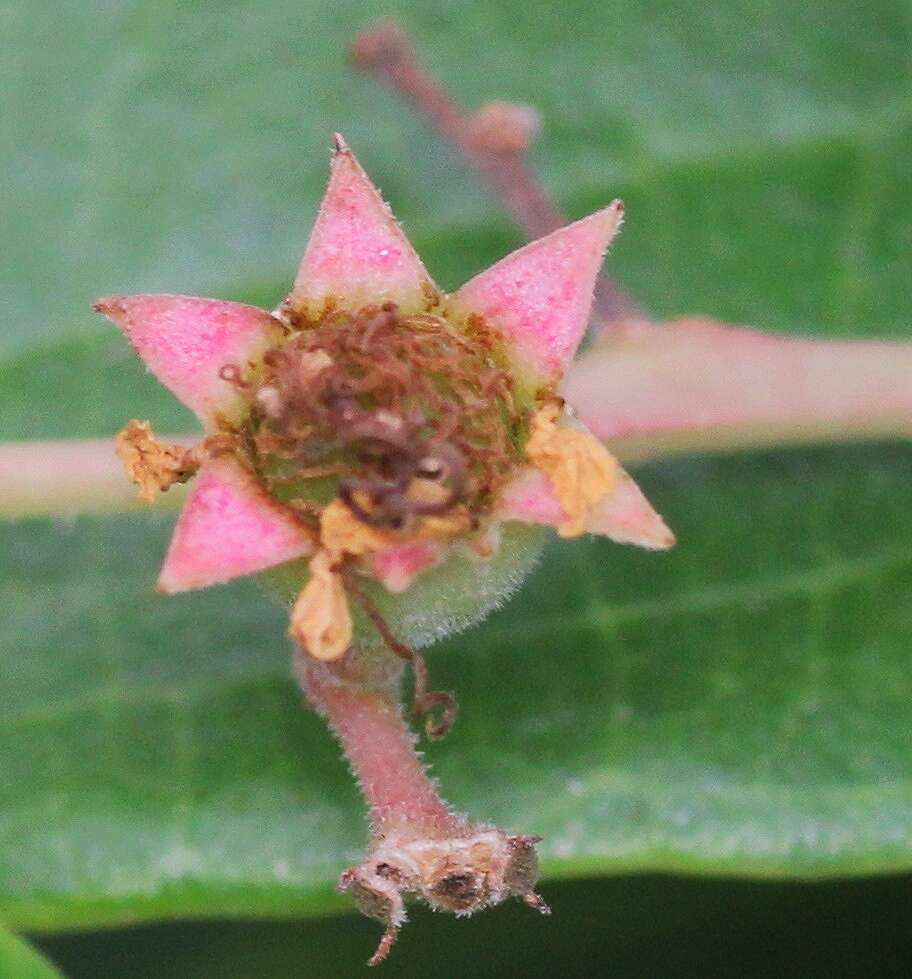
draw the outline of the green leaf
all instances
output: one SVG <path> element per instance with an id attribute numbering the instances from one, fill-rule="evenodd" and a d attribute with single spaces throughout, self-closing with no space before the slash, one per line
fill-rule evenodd
<path id="1" fill-rule="evenodd" d="M 0 928 L 0 975 L 12 979 L 62 979 L 62 974 L 43 956 L 20 938 Z"/>
<path id="2" fill-rule="evenodd" d="M 908 2 L 879 0 L 864 5 L 769 1 L 759 12 L 753 0 L 649 4 L 568 0 L 558 6 L 501 0 L 447 6 L 399 0 L 384 11 L 404 18 L 424 56 L 468 106 L 496 97 L 530 102 L 542 112 L 545 134 L 534 156 L 548 186 L 577 214 L 622 192 L 629 204 L 627 225 L 612 266 L 643 301 L 674 314 L 696 304 L 721 315 L 786 328 L 819 326 L 823 320 L 876 331 L 907 324 L 904 215 L 909 215 L 904 179 L 909 139 Z M 238 0 L 230 8 L 173 1 L 111 5 L 102 17 L 90 7 L 12 0 L 4 6 L 2 172 L 17 205 L 6 214 L 0 283 L 6 302 L 0 349 L 23 349 L 35 340 L 98 327 L 88 304 L 107 292 L 167 290 L 232 297 L 264 282 L 278 299 L 291 280 L 324 182 L 331 133 L 340 128 L 387 195 L 444 285 L 453 286 L 501 250 L 491 243 L 491 204 L 466 169 L 392 98 L 344 65 L 345 47 L 369 16 L 357 0 Z"/>
<path id="3" fill-rule="evenodd" d="M 845 874 L 912 867 L 912 789 L 907 732 L 912 721 L 907 675 L 912 524 L 905 491 L 910 455 L 906 450 L 834 450 L 745 460 L 680 463 L 652 473 L 645 483 L 677 528 L 683 544 L 668 556 L 645 554 L 600 542 L 556 545 L 519 597 L 481 628 L 430 652 L 434 684 L 457 691 L 464 711 L 449 739 L 427 747 L 428 756 L 454 804 L 519 831 L 543 832 L 546 871 L 558 875 L 653 868 L 772 876 Z M 320 720 L 303 710 L 289 676 L 283 614 L 251 583 L 170 599 L 150 589 L 171 519 L 122 517 L 6 526 L 1 539 L 11 569 L 2 588 L 0 687 L 9 700 L 0 722 L 0 764 L 7 792 L 0 802 L 0 911 L 17 926 L 47 927 L 167 914 L 277 913 L 337 906 L 327 899 L 339 868 L 354 859 L 365 833 L 354 786 Z"/>
<path id="4" fill-rule="evenodd" d="M 651 556 L 602 543 L 555 544 L 521 596 L 482 627 L 430 653 L 434 683 L 458 693 L 464 712 L 452 735 L 427 753 L 454 804 L 519 831 L 545 832 L 545 871 L 552 876 L 652 869 L 804 877 L 912 868 L 912 693 L 908 664 L 912 546 L 909 448 L 878 446 L 677 462 L 643 472 L 643 483 L 681 539 L 675 553 Z M 325 178 L 329 132 L 340 127 L 389 197 L 442 285 L 453 286 L 517 241 L 462 166 L 391 99 L 343 68 L 343 46 L 361 21 L 363 4 L 275 1 L 212 6 L 172 3 L 47 6 L 15 0 L 2 10 L 2 172 L 17 201 L 3 225 L 0 437 L 27 438 L 109 434 L 130 416 L 151 417 L 162 430 L 186 428 L 190 420 L 140 369 L 119 337 L 87 311 L 92 298 L 109 291 L 168 290 L 274 303 L 288 286 Z M 537 104 L 546 125 L 534 162 L 573 215 L 621 194 L 629 217 L 609 268 L 659 315 L 699 311 L 788 332 L 909 336 L 912 330 L 908 267 L 912 213 L 907 164 L 912 144 L 908 87 L 909 6 L 726 2 L 656 5 L 569 3 L 550 7 L 504 0 L 449 6 L 397 3 L 427 57 L 468 104 L 499 96 Z M 283 614 L 251 583 L 168 600 L 151 592 L 171 517 L 121 517 L 0 527 L 0 911 L 11 925 L 50 928 L 176 915 L 308 913 L 341 907 L 332 883 L 364 842 L 360 802 L 335 746 L 290 683 Z"/>

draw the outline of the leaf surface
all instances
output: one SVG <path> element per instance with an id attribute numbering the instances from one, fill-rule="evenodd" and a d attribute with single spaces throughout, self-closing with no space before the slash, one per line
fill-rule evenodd
<path id="1" fill-rule="evenodd" d="M 911 450 L 887 445 L 671 462 L 639 475 L 681 542 L 671 555 L 643 555 L 601 542 L 554 546 L 523 593 L 484 626 L 430 653 L 434 683 L 458 692 L 464 712 L 452 736 L 427 752 L 452 801 L 477 817 L 544 834 L 545 873 L 554 876 L 655 869 L 807 877 L 912 868 L 912 684 L 909 667 L 912 573 Z M 395 207 L 437 281 L 452 288 L 518 242 L 463 168 L 392 100 L 343 68 L 342 48 L 362 19 L 362 4 L 274 1 L 217 7 L 171 2 L 47 6 L 15 0 L 3 9 L 1 174 L 18 201 L 3 224 L 0 438 L 108 435 L 130 417 L 150 417 L 162 432 L 186 429 L 192 422 L 138 367 L 123 341 L 87 310 L 92 298 L 114 291 L 178 291 L 273 305 L 288 288 L 325 180 L 330 132 L 341 129 Z M 470 105 L 495 95 L 534 103 L 544 112 L 545 138 L 533 156 L 545 179 L 574 217 L 621 195 L 629 218 L 609 263 L 620 282 L 660 316 L 696 311 L 772 329 L 824 335 L 912 336 L 908 262 L 912 225 L 907 163 L 912 147 L 908 4 L 730 3 L 649 5 L 572 3 L 550 8 L 502 0 L 460 5 L 397 4 L 427 57 Z M 292 687 L 282 614 L 250 583 L 166 600 L 151 591 L 172 518 L 152 514 L 0 526 L 0 912 L 11 925 L 50 928 L 175 915 L 308 913 L 341 907 L 332 883 L 364 842 L 359 801 L 334 745 Z"/>
<path id="2" fill-rule="evenodd" d="M 23 940 L 0 928 L 0 975 L 14 979 L 63 979 L 62 974 L 45 958 Z"/>

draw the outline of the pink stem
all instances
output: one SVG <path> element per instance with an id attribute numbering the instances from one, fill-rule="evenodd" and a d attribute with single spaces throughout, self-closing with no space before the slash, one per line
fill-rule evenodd
<path id="1" fill-rule="evenodd" d="M 385 836 L 392 832 L 430 839 L 441 839 L 458 835 L 468 829 L 469 824 L 453 812 L 440 797 L 415 750 L 415 737 L 404 722 L 397 686 L 402 667 L 351 654 L 339 665 L 319 662 L 301 652 L 298 662 L 298 676 L 311 707 L 325 717 L 338 740 L 356 776 L 370 811 L 374 837 Z"/>
<path id="2" fill-rule="evenodd" d="M 589 427 L 626 463 L 686 452 L 726 452 L 779 445 L 912 436 L 912 344 L 886 341 L 831 341 L 780 336 L 691 317 L 658 325 L 627 319 L 578 358 L 565 382 L 563 392 Z M 99 512 L 112 513 L 144 507 L 115 457 L 112 439 L 0 444 L 0 517 L 13 518 Z M 175 485 L 154 506 L 175 506 L 183 499 L 183 488 Z M 192 444 L 192 437 L 166 436 L 167 440 Z"/>
<path id="3" fill-rule="evenodd" d="M 721 452 L 797 443 L 912 436 L 912 344 L 886 341 L 831 341 L 785 337 L 694 318 L 677 320 L 660 326 L 638 320 L 622 323 L 576 361 L 562 391 L 591 430 L 628 461 L 686 452 Z"/>
<path id="4" fill-rule="evenodd" d="M 139 498 L 136 488 L 127 479 L 122 465 L 115 455 L 113 438 L 24 442 L 0 444 L 0 516 L 10 518 L 45 516 L 62 516 L 81 513 L 112 513 L 147 507 Z M 175 486 L 160 498 L 165 505 L 177 506 L 185 497 L 185 487 Z M 169 436 L 167 440 L 191 445 L 198 439 L 188 436 Z"/>
<path id="5" fill-rule="evenodd" d="M 479 172 L 502 202 L 511 216 L 529 238 L 542 236 L 566 223 L 566 219 L 523 162 L 519 154 L 487 151 L 472 140 L 470 118 L 446 90 L 442 83 L 418 63 L 408 37 L 401 26 L 393 22 L 382 22 L 360 35 L 350 47 L 352 61 L 365 72 L 388 85 L 410 106 L 414 109 Z"/>

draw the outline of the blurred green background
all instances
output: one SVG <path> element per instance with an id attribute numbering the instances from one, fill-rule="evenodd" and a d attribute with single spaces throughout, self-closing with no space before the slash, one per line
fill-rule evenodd
<path id="1" fill-rule="evenodd" d="M 274 304 L 289 286 L 325 181 L 331 132 L 341 130 L 388 198 L 441 285 L 451 288 L 520 241 L 466 168 L 393 98 L 344 66 L 345 45 L 378 16 L 396 16 L 413 32 L 423 58 L 469 107 L 495 97 L 527 102 L 541 110 L 545 130 L 531 157 L 544 182 L 573 217 L 622 195 L 628 223 L 610 258 L 611 273 L 657 316 L 696 311 L 781 332 L 910 337 L 912 6 L 906 2 L 545 3 L 513 0 L 373 4 L 277 0 L 214 3 L 10 0 L 0 6 L 0 178 L 5 206 L 0 236 L 0 439 L 111 435 L 129 416 L 150 417 L 161 431 L 188 429 L 191 420 L 143 373 L 119 336 L 88 310 L 93 298 L 112 291 L 174 291 Z M 912 848 L 910 447 L 902 444 L 676 460 L 637 473 L 682 542 L 669 556 L 634 553 L 603 542 L 554 547 L 521 596 L 483 626 L 430 654 L 435 683 L 458 691 L 464 712 L 453 734 L 427 754 L 456 805 L 519 831 L 541 831 L 551 920 L 511 907 L 469 922 L 417 913 L 386 969 L 406 975 L 878 975 L 908 974 Z M 364 842 L 360 802 L 328 734 L 300 706 L 289 676 L 281 615 L 251 583 L 165 601 L 150 590 L 172 517 L 159 514 L 0 524 L 0 921 L 34 936 L 70 977 L 355 975 L 372 949 L 376 926 L 346 915 L 332 882 Z M 0 937 L 0 976 L 51 975 L 21 947 Z"/>

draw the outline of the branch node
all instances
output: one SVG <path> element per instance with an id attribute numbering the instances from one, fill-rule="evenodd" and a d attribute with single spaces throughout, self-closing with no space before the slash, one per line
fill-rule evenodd
<path id="1" fill-rule="evenodd" d="M 485 103 L 468 117 L 466 137 L 478 152 L 496 155 L 521 155 L 527 151 L 541 130 L 541 116 L 533 107 L 505 101 L 491 101 Z"/>
<path id="2" fill-rule="evenodd" d="M 468 114 L 450 94 L 444 84 L 419 63 L 407 32 L 399 23 L 387 20 L 374 25 L 356 38 L 348 50 L 351 63 L 377 81 L 388 86 L 419 115 L 472 166 L 529 240 L 541 237 L 567 223 L 567 218 L 525 163 L 523 155 L 539 130 L 539 118 L 534 109 L 505 102 L 488 102 L 473 114 Z M 621 319 L 636 309 L 635 303 L 617 289 L 607 276 L 601 275 L 596 293 L 595 307 L 598 317 L 605 323 Z"/>

